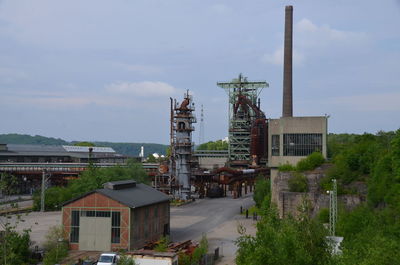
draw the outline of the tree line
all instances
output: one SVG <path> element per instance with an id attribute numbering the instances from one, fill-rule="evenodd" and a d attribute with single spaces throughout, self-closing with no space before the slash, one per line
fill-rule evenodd
<path id="1" fill-rule="evenodd" d="M 368 190 L 366 197 L 366 201 L 351 211 L 347 211 L 339 204 L 339 214 L 336 229 L 337 236 L 345 237 L 341 245 L 342 254 L 333 255 L 331 246 L 326 238 L 328 232 L 323 223 L 323 218 L 311 218 L 307 212 L 308 206 L 306 199 L 300 208 L 302 213 L 299 218 L 290 217 L 285 219 L 279 219 L 276 207 L 270 204 L 270 195 L 269 182 L 262 180 L 256 181 L 255 200 L 260 209 L 261 219 L 257 224 L 257 231 L 256 236 L 249 236 L 242 230 L 242 235 L 236 242 L 239 248 L 236 260 L 237 264 L 261 265 L 272 264 L 328 264 L 343 265 L 362 264 L 366 265 L 379 264 L 385 265 L 400 264 L 400 130 L 393 132 L 379 132 L 375 134 L 351 135 L 352 134 L 330 135 L 328 145 L 332 166 L 327 175 L 325 183 L 329 183 L 332 178 L 336 178 L 342 192 L 346 192 L 346 185 L 357 181 L 366 183 Z"/>

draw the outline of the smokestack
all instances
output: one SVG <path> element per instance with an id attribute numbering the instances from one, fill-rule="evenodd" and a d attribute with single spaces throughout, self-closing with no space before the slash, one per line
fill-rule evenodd
<path id="1" fill-rule="evenodd" d="M 292 64 L 293 28 L 293 6 L 285 6 L 285 23 L 284 46 L 284 61 L 283 84 L 283 108 L 282 117 L 293 117 L 292 87 Z"/>

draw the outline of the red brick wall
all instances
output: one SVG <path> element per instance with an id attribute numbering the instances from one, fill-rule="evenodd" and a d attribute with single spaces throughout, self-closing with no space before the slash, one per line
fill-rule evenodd
<path id="1" fill-rule="evenodd" d="M 71 229 L 71 210 L 86 210 L 109 211 L 121 211 L 121 222 L 120 227 L 121 235 L 120 244 L 111 244 L 112 250 L 121 249 L 129 249 L 129 224 L 130 208 L 101 194 L 95 192 L 84 197 L 78 200 L 74 201 L 69 204 L 64 206 L 63 209 L 62 223 L 64 227 L 65 238 L 69 241 L 69 237 Z M 70 243 L 70 249 L 75 250 L 79 249 L 79 243 Z"/>

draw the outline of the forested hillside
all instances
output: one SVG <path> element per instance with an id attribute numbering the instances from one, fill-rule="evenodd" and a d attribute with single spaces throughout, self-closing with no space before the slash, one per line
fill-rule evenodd
<path id="1" fill-rule="evenodd" d="M 300 219 L 288 218 L 282 220 L 278 218 L 276 208 L 269 204 L 270 197 L 269 190 L 264 182 L 256 184 L 256 199 L 260 202 L 260 192 L 264 192 L 264 200 L 261 204 L 260 212 L 263 217 L 257 225 L 257 235 L 253 237 L 244 235 L 237 241 L 239 248 L 237 258 L 237 264 L 261 265 L 268 264 L 341 264 L 345 265 L 362 264 L 380 264 L 385 265 L 400 264 L 400 130 L 393 132 L 380 132 L 375 135 L 371 134 L 355 135 L 347 134 L 329 135 L 329 150 L 331 157 L 330 161 L 333 165 L 327 174 L 327 178 L 322 184 L 329 185 L 331 179 L 337 179 L 340 193 L 353 193 L 357 191 L 345 188 L 353 182 L 365 182 L 368 188 L 367 200 L 352 211 L 347 211 L 339 205 L 336 235 L 345 238 L 341 245 L 342 255 L 332 255 L 325 238 L 329 233 L 322 224 L 324 218 L 310 218 L 307 213 L 307 200 L 301 208 L 303 213 Z"/>
<path id="2" fill-rule="evenodd" d="M 56 145 L 64 145 L 69 144 L 68 142 L 58 138 L 47 137 L 36 135 L 34 136 L 22 134 L 0 134 L 0 143 L 9 144 L 25 144 Z"/>
<path id="3" fill-rule="evenodd" d="M 146 157 L 152 153 L 156 153 L 165 155 L 166 153 L 167 145 L 150 143 L 124 143 L 102 142 L 92 142 L 97 146 L 111 147 L 118 153 L 130 156 L 138 156 L 140 151 L 141 146 L 144 146 L 144 152 Z M 56 138 L 47 137 L 36 135 L 35 136 L 18 134 L 0 134 L 0 143 L 13 144 L 30 144 L 53 145 L 72 145 L 81 141 L 75 141 L 69 142 L 62 139 Z"/>

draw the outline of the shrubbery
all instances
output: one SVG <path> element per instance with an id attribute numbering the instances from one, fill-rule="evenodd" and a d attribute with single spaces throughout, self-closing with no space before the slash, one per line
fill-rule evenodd
<path id="1" fill-rule="evenodd" d="M 266 179 L 262 177 L 258 177 L 255 184 L 255 188 L 253 196 L 253 200 L 255 201 L 257 207 L 260 208 L 266 197 L 269 202 L 271 199 L 271 183 L 270 179 Z"/>
<path id="2" fill-rule="evenodd" d="M 313 153 L 298 162 L 296 166 L 297 171 L 305 171 L 312 170 L 321 165 L 325 162 L 325 160 L 323 156 L 320 152 L 313 152 Z"/>
<path id="3" fill-rule="evenodd" d="M 291 192 L 307 192 L 308 190 L 308 184 L 306 176 L 300 173 L 296 172 L 288 181 L 289 189 Z"/>
<path id="4" fill-rule="evenodd" d="M 312 170 L 320 166 L 325 162 L 325 158 L 323 156 L 320 152 L 313 152 L 313 153 L 302 159 L 298 162 L 296 166 L 287 163 L 287 164 L 280 165 L 277 169 L 282 172 L 292 171 L 296 171 L 300 172 Z"/>
<path id="5" fill-rule="evenodd" d="M 295 171 L 296 169 L 296 167 L 292 165 L 287 163 L 287 164 L 280 165 L 278 168 L 278 170 L 282 172 L 286 172 Z"/>

